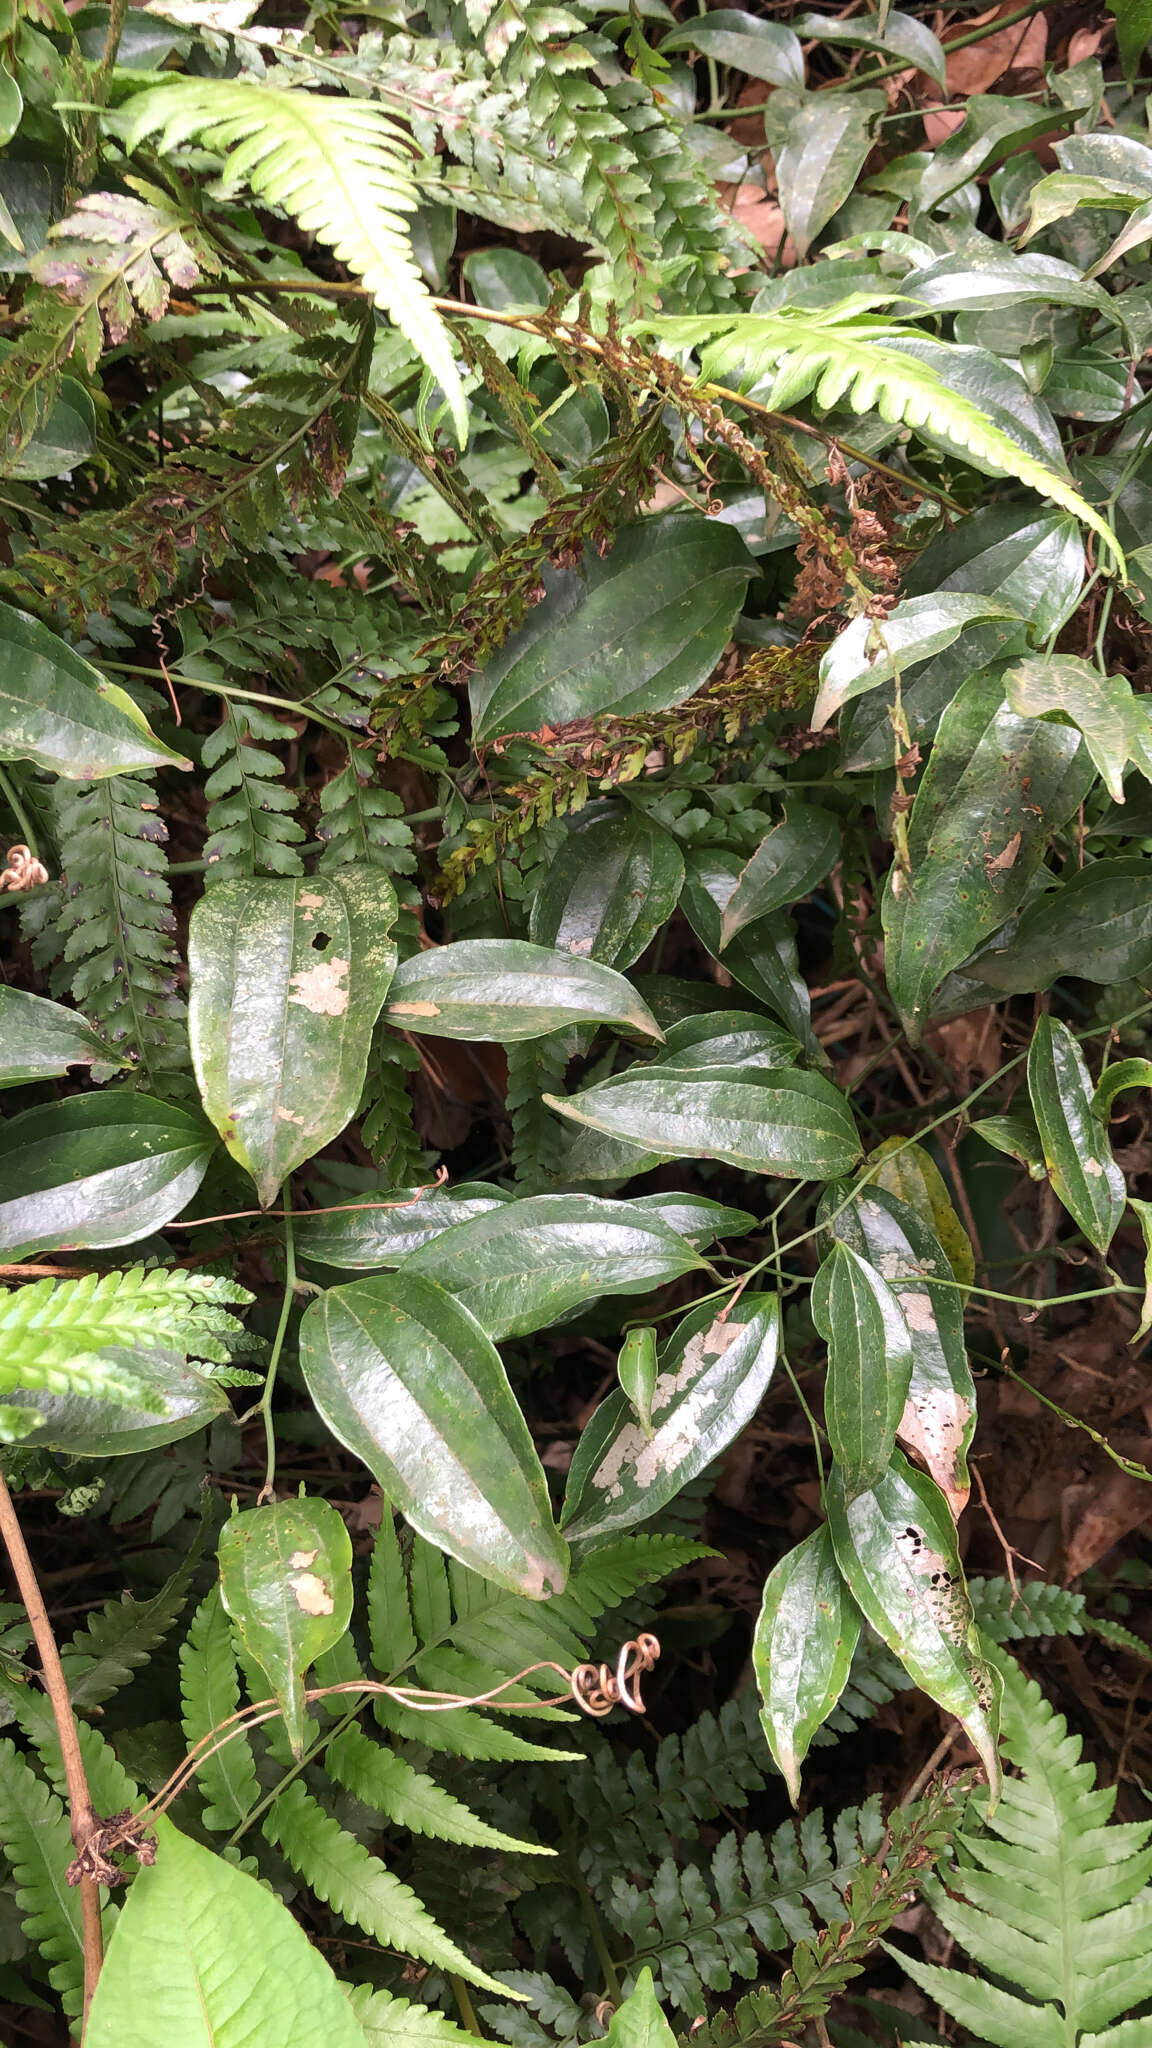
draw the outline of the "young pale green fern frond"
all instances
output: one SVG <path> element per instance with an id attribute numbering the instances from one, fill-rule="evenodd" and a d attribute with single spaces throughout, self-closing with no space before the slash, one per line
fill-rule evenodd
<path id="1" fill-rule="evenodd" d="M 169 152 L 195 137 L 224 158 L 229 182 L 247 185 L 256 199 L 285 210 L 305 232 L 315 234 L 366 286 L 438 380 L 448 400 L 461 446 L 468 435 L 463 391 L 446 328 L 435 311 L 412 256 L 407 220 L 418 202 L 413 173 L 414 147 L 406 131 L 378 105 L 246 80 L 181 78 L 143 92 L 128 109 L 125 136 L 129 150 L 151 135 Z"/>
<path id="2" fill-rule="evenodd" d="M 654 318 L 637 323 L 635 329 L 671 347 L 698 350 L 702 375 L 711 382 L 736 376 L 744 389 L 757 382 L 759 400 L 775 410 L 785 410 L 811 396 L 823 410 L 844 404 L 858 415 L 878 414 L 885 422 L 927 429 L 966 453 L 978 467 L 1017 479 L 1075 516 L 1097 534 L 1123 575 L 1124 559 L 1113 529 L 1060 472 L 1025 449 L 968 398 L 950 387 L 931 362 L 905 352 L 900 343 L 924 342 L 920 330 L 867 314 L 834 309 L 828 316 L 789 308 L 774 313 Z"/>
<path id="3" fill-rule="evenodd" d="M 900 1952 L 899 1960 L 913 1980 L 978 2039 L 1001 2048 L 1142 2048 L 1152 2036 L 1148 2018 L 1113 2024 L 1152 1998 L 1152 1822 L 1110 1825 L 1116 1789 L 1096 1786 L 1093 1766 L 1081 1760 L 1081 1743 L 1012 1660 L 1002 1653 L 994 1657 L 1004 1676 L 1004 1748 L 1024 1776 L 1006 1780 L 1001 1804 L 980 1832 L 962 1837 L 973 1862 L 926 1892 L 944 1927 L 988 1977 L 927 1965 Z"/>

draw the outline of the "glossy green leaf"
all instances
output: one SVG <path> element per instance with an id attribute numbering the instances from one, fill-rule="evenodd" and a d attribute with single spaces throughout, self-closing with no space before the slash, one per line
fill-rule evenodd
<path id="1" fill-rule="evenodd" d="M 911 1345 L 912 1360 L 905 1405 L 896 1429 L 897 1440 L 920 1459 L 958 1519 L 971 1489 L 966 1458 L 976 1424 L 976 1393 L 964 1343 L 963 1294 L 954 1285 L 945 1249 L 916 1211 L 882 1186 L 868 1186 L 830 1222 L 833 1233 L 880 1273 L 897 1301 Z"/>
<path id="2" fill-rule="evenodd" d="M 835 1469 L 827 1489 L 828 1523 L 837 1563 L 863 1616 L 904 1666 L 915 1684 L 960 1721 L 984 1764 L 993 1805 L 999 1791 L 1000 1769 L 997 1752 L 998 1690 L 995 1672 L 983 1660 L 948 1507 L 934 1483 L 898 1455 L 876 1487 L 848 1501 Z"/>
<path id="3" fill-rule="evenodd" d="M 371 1034 L 395 967 L 396 949 L 390 934 L 397 913 L 394 890 L 379 870 L 349 865 L 329 875 L 306 878 L 224 880 L 208 891 L 194 909 L 189 932 L 190 1030 L 193 1060 L 204 1105 L 234 1159 L 250 1173 L 263 1206 L 271 1205 L 287 1176 L 339 1133 L 356 1113 L 364 1083 Z"/>
<path id="4" fill-rule="evenodd" d="M 677 2037 L 657 2002 L 651 1968 L 646 1966 L 639 1971 L 633 1990 L 614 2010 L 604 2039 L 605 2048 L 673 2048 Z"/>
<path id="5" fill-rule="evenodd" d="M 561 1524 L 569 1540 L 594 1542 L 656 1514 L 733 1441 L 755 1414 L 775 1368 L 780 1338 L 780 1308 L 777 1296 L 745 1294 L 724 1320 L 713 1302 L 701 1304 L 684 1319 L 660 1353 L 648 1428 L 638 1421 L 626 1394 L 618 1389 L 597 1409 L 579 1440 L 571 1464 Z"/>
<path id="6" fill-rule="evenodd" d="M 0 65 L 0 147 L 6 147 L 17 132 L 23 113 L 23 97 L 15 80 L 7 69 Z"/>
<path id="7" fill-rule="evenodd" d="M 319 1499 L 296 1498 L 262 1505 L 231 1517 L 221 1529 L 218 1549 L 221 1599 L 246 1648 L 265 1675 L 281 1709 L 294 1755 L 302 1756 L 305 1726 L 304 1673 L 347 1632 L 352 1612 L 352 1543 L 340 1514 L 331 1504 Z"/>
<path id="8" fill-rule="evenodd" d="M 332 1289 L 308 1306 L 300 1328 L 300 1361 L 313 1403 L 338 1440 L 359 1457 L 418 1532 L 476 1571 L 513 1591 L 541 1600 L 564 1588 L 568 1553 L 552 1522 L 546 1482 L 528 1430 L 493 1342 L 469 1311 L 448 1292 L 425 1277 L 402 1271 Z"/>
<path id="9" fill-rule="evenodd" d="M 961 185 L 993 168 L 1007 157 L 1026 148 L 1055 129 L 1070 125 L 1066 108 L 1039 108 L 1030 101 L 997 95 L 972 94 L 967 100 L 963 126 L 933 151 L 932 162 L 922 178 L 917 196 L 918 210 L 928 216 Z"/>
<path id="10" fill-rule="evenodd" d="M 825 1423 L 830 1445 L 849 1497 L 874 1485 L 888 1466 L 907 1399 L 912 1366 L 911 1340 L 899 1302 L 880 1273 L 844 1242 L 837 1241 L 826 1256 L 812 1285 L 811 1304 L 813 1321 L 829 1347 L 825 1391 Z"/>
<path id="11" fill-rule="evenodd" d="M 784 1777 L 793 1806 L 799 1801 L 801 1767 L 815 1733 L 825 1722 L 844 1690 L 861 1629 L 861 1617 L 837 1564 L 826 1523 L 788 1553 L 775 1567 L 766 1581 L 752 1651 L 754 1671 L 761 1700 L 760 1720 L 773 1757 Z"/>
<path id="12" fill-rule="evenodd" d="M 83 1016 L 49 1000 L 8 986 L 0 987 L 0 1088 L 64 1075 L 72 1065 L 121 1065 L 118 1054 L 100 1039 Z"/>
<path id="13" fill-rule="evenodd" d="M 649 1437 L 653 1436 L 652 1405 L 658 1372 L 657 1333 L 653 1326 L 634 1328 L 626 1334 L 617 1361 L 617 1371 L 621 1389 L 641 1426 Z"/>
<path id="14" fill-rule="evenodd" d="M 454 1189 L 378 1189 L 358 1196 L 348 1203 L 297 1217 L 295 1231 L 297 1254 L 316 1263 L 340 1269 L 368 1271 L 399 1265 L 408 1255 L 457 1224 L 482 1215 L 508 1201 L 508 1192 L 486 1184 L 461 1184 Z"/>
<path id="15" fill-rule="evenodd" d="M 722 950 L 747 924 L 802 900 L 829 873 L 840 853 L 840 822 L 834 815 L 813 805 L 798 803 L 791 805 L 785 818 L 767 834 L 745 865 L 721 913 L 720 942 Z"/>
<path id="16" fill-rule="evenodd" d="M 1140 61 L 1152 38 L 1152 0 L 1109 0 L 1109 11 L 1115 19 L 1117 44 L 1126 79 L 1131 82 L 1139 69 Z"/>
<path id="17" fill-rule="evenodd" d="M 714 1068 L 679 1071 L 655 1066 L 628 1072 L 564 1099 L 545 1094 L 545 1103 L 566 1118 L 666 1157 L 711 1157 L 754 1172 L 799 1179 L 831 1178 L 850 1170 L 861 1150 L 850 1108 L 843 1094 L 822 1076 L 797 1069 Z"/>
<path id="18" fill-rule="evenodd" d="M 363 2032 L 342 1987 L 319 1949 L 315 1947 L 276 1892 L 179 1832 L 163 1814 L 155 1822 L 155 1864 L 139 1869 L 115 1927 L 85 2029 L 85 2048 L 157 2048 L 159 2028 L 166 2048 L 272 2048 L 363 2048 Z"/>
<path id="19" fill-rule="evenodd" d="M 1106 985 L 1132 978 L 1142 979 L 1152 967 L 1152 871 L 1145 858 L 1124 857 L 1098 861 L 1064 875 L 1056 888 L 1032 900 L 1022 912 L 1009 945 L 980 957 L 980 977 L 1006 992 L 1044 992 L 1063 974 Z"/>
<path id="20" fill-rule="evenodd" d="M 682 1019 L 668 1028 L 665 1045 L 655 1056 L 660 1067 L 734 1066 L 754 1059 L 772 1067 L 796 1064 L 802 1054 L 798 1040 L 783 1027 L 751 1011 L 736 1010 L 711 1011 Z"/>
<path id="21" fill-rule="evenodd" d="M 634 963 L 675 910 L 684 880 L 684 858 L 675 840 L 640 811 L 608 809 L 586 811 L 574 820 L 532 903 L 529 930 L 533 943 L 624 970 Z"/>
<path id="22" fill-rule="evenodd" d="M 1125 1199 L 1124 1177 L 1114 1160 L 1105 1127 L 1093 1111 L 1093 1085 L 1079 1045 L 1066 1026 L 1045 1014 L 1037 1020 L 1028 1056 L 1027 1070 L 1029 1094 L 1051 1183 L 1060 1201 L 1092 1245 L 1102 1254 L 1107 1250 L 1123 1211 Z"/>
<path id="23" fill-rule="evenodd" d="M 740 856 L 725 849 L 705 848 L 690 854 L 681 906 L 694 932 L 728 975 L 780 1018 L 794 1036 L 812 1049 L 809 993 L 799 970 L 795 930 L 785 913 L 759 918 L 736 933 L 726 945 L 721 944 L 722 917 L 745 865 Z"/>
<path id="24" fill-rule="evenodd" d="M 975 1280 L 975 1260 L 971 1242 L 955 1208 L 940 1170 L 926 1148 L 895 1136 L 879 1145 L 868 1159 L 874 1185 L 890 1193 L 912 1210 L 945 1250 L 954 1278 L 967 1287 Z"/>
<path id="25" fill-rule="evenodd" d="M 1023 901 L 1053 833 L 1072 815 L 1092 782 L 1093 766 L 1075 730 L 1052 722 L 1017 716 L 1005 703 L 996 673 L 981 673 L 961 689 L 944 717 L 908 823 L 909 872 L 893 867 L 883 897 L 887 982 L 913 1043 L 918 1043 L 930 1013 L 932 994 L 946 975 L 1010 918 Z"/>
<path id="26" fill-rule="evenodd" d="M 385 1016 L 399 1029 L 434 1036 L 510 1044 L 542 1036 L 571 1023 L 602 1023 L 659 1040 L 663 1035 L 644 1002 L 623 976 L 610 967 L 523 941 L 496 939 L 464 940 L 420 953 L 401 965 L 393 980 Z"/>
<path id="27" fill-rule="evenodd" d="M 111 1366 L 123 1368 L 146 1387 L 155 1407 L 138 1407 L 75 1393 L 64 1395 L 37 1390 L 5 1391 L 4 1401 L 39 1418 L 20 1434 L 23 1446 L 58 1451 L 77 1457 L 116 1457 L 154 1450 L 204 1429 L 233 1410 L 224 1388 L 188 1363 L 180 1352 L 108 1345 L 99 1356 Z"/>
<path id="28" fill-rule="evenodd" d="M 1055 654 L 1025 658 L 1008 666 L 1004 677 L 1005 697 L 1011 709 L 1023 717 L 1039 717 L 1053 713 L 1063 714 L 1083 735 L 1085 745 L 1114 802 L 1124 803 L 1124 769 L 1132 751 L 1137 722 L 1131 685 L 1125 676 L 1104 677 L 1087 662 L 1075 656 Z"/>
<path id="29" fill-rule="evenodd" d="M 1106 1123 L 1118 1095 L 1128 1090 L 1152 1086 L 1152 1061 L 1136 1057 L 1113 1062 L 1103 1072 L 1094 1093 L 1092 1106 L 1094 1114 Z"/>
<path id="30" fill-rule="evenodd" d="M 7 477 L 28 481 L 67 476 L 96 452 L 95 410 L 89 393 L 74 378 L 60 378 L 59 387 L 32 434 L 19 447 L 11 446 L 5 451 L 0 470 Z M 0 364 L 9 351 L 11 344 L 0 345 Z"/>
<path id="31" fill-rule="evenodd" d="M 800 42 L 791 28 L 738 9 L 718 9 L 674 27 L 661 43 L 661 53 L 669 55 L 678 50 L 693 49 L 752 78 L 760 79 L 779 87 L 804 88 L 804 60 Z"/>
<path id="32" fill-rule="evenodd" d="M 849 701 L 951 645 L 966 627 L 986 620 L 1012 617 L 1011 609 L 994 598 L 961 591 L 942 591 L 906 599 L 882 620 L 872 620 L 862 613 L 840 632 L 820 662 L 820 690 L 811 714 L 811 728 L 819 732 Z"/>
<path id="33" fill-rule="evenodd" d="M 1075 603 L 1085 577 L 1085 551 L 1077 522 L 1062 512 L 1014 503 L 992 503 L 977 507 L 936 536 L 915 560 L 903 585 L 907 597 L 946 593 L 979 594 L 1009 608 L 1041 639 L 1057 629 Z M 970 647 L 976 638 L 972 628 L 966 628 L 959 644 Z M 991 657 L 970 664 L 970 673 Z"/>
<path id="34" fill-rule="evenodd" d="M 726 644 L 755 563 L 734 528 L 693 515 L 665 514 L 619 532 L 606 558 L 591 557 L 584 581 L 573 572 L 554 581 L 552 592 L 470 686 L 474 740 L 481 744 L 512 733 L 535 732 L 607 713 L 626 717 L 654 712 L 686 701 L 707 679 Z"/>
<path id="35" fill-rule="evenodd" d="M 632 1198 L 628 1206 L 657 1216 L 698 1251 L 721 1238 L 742 1235 L 755 1228 L 757 1219 L 749 1212 L 718 1203 L 706 1197 L 677 1193 L 654 1193 Z"/>
<path id="36" fill-rule="evenodd" d="M 937 311 L 970 313 L 1017 306 L 1034 301 L 1047 305 L 1064 304 L 1107 313 L 1109 307 L 1100 287 L 1084 279 L 1075 267 L 1056 258 L 1036 254 L 1016 255 L 994 245 L 938 256 L 928 266 L 911 271 L 902 284 L 908 298 Z"/>
<path id="37" fill-rule="evenodd" d="M 143 768 L 170 766 L 190 769 L 193 763 L 157 740 L 131 698 L 38 621 L 8 605 L 0 604 L 0 759 L 28 759 L 40 768 L 74 780 L 91 780 Z"/>
<path id="38" fill-rule="evenodd" d="M 704 1263 L 688 1242 L 652 1211 L 592 1196 L 559 1194 L 522 1198 L 455 1226 L 408 1255 L 403 1271 L 432 1279 L 466 1305 L 493 1340 L 534 1332 L 597 1295 L 641 1293 L 703 1267 Z"/>
<path id="39" fill-rule="evenodd" d="M 1008 1114 L 975 1120 L 972 1129 L 990 1145 L 1024 1165 L 1032 1179 L 1043 1180 L 1048 1175 L 1039 1133 L 1031 1112 L 1014 1112 Z"/>
<path id="40" fill-rule="evenodd" d="M 781 89 L 772 95 L 765 113 L 765 133 L 774 164 L 779 201 L 798 259 L 803 261 L 813 241 L 852 192 L 876 136 L 878 119 L 888 110 L 882 93 L 811 94 Z"/>
<path id="41" fill-rule="evenodd" d="M 63 1248 L 99 1249 L 135 1242 L 177 1217 L 198 1190 L 215 1143 L 203 1119 L 175 1106 L 130 1092 L 85 1095 L 33 1108 L 0 1127 L 0 1250 L 10 1261 Z"/>
<path id="42" fill-rule="evenodd" d="M 881 12 L 844 20 L 828 14 L 804 13 L 792 21 L 793 32 L 803 40 L 827 41 L 835 45 L 875 50 L 891 58 L 900 58 L 945 86 L 945 54 L 938 39 L 927 25 L 913 16 L 893 10 Z"/>

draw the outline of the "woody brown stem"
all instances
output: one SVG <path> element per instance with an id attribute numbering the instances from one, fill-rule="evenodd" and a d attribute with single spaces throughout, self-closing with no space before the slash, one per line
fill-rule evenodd
<path id="1" fill-rule="evenodd" d="M 76 1724 L 55 1637 L 7 1484 L 0 1474 L 0 1530 L 40 1656 L 42 1680 L 50 1702 L 59 1740 L 69 1799 L 71 1836 L 78 1855 L 87 1848 L 96 1826 Z M 84 1979 L 83 2021 L 85 2025 L 103 1959 L 103 1946 L 98 1882 L 90 1875 L 79 1875 L 82 1920 Z"/>

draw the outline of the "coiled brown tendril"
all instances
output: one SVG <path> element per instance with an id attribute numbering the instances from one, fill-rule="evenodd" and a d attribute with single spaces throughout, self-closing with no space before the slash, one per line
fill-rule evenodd
<path id="1" fill-rule="evenodd" d="M 7 864 L 0 873 L 0 890 L 18 892 L 47 883 L 49 879 L 48 869 L 34 856 L 27 845 L 17 844 L 7 849 Z"/>
<path id="2" fill-rule="evenodd" d="M 572 1697 L 585 1713 L 597 1718 L 606 1716 L 618 1703 L 637 1715 L 647 1711 L 638 1685 L 640 1676 L 653 1670 L 660 1655 L 660 1643 L 653 1634 L 644 1633 L 621 1646 L 614 1673 L 607 1665 L 583 1664 L 573 1671 L 571 1681 Z"/>

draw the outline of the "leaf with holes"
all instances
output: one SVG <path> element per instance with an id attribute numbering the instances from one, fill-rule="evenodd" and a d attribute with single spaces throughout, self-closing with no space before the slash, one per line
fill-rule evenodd
<path id="1" fill-rule="evenodd" d="M 337 1509 L 319 1499 L 292 1499 L 265 1505 L 232 1516 L 220 1531 L 219 1558 L 221 1597 L 248 1650 L 267 1677 L 281 1709 L 294 1754 L 302 1756 L 304 1736 L 304 1673 L 347 1632 L 352 1612 L 351 1541 Z"/>
<path id="2" fill-rule="evenodd" d="M 338 1135 L 356 1113 L 364 1083 L 372 1031 L 395 968 L 396 950 L 391 934 L 397 907 L 391 884 L 378 870 L 353 866 L 312 878 L 225 880 L 206 893 L 193 912 L 189 933 L 190 1027 L 193 1059 L 204 1105 L 234 1159 L 250 1173 L 263 1206 L 270 1206 L 289 1173 Z"/>
<path id="3" fill-rule="evenodd" d="M 659 1354 L 659 1370 L 651 1393 L 649 1425 L 638 1420 L 626 1392 L 617 1389 L 596 1411 L 577 1444 L 570 1469 L 561 1524 L 569 1540 L 600 1543 L 605 1536 L 656 1514 L 731 1443 L 753 1417 L 775 1369 L 780 1338 L 780 1306 L 776 1295 L 746 1295 L 723 1319 L 709 1302 L 691 1311 Z"/>
<path id="4" fill-rule="evenodd" d="M 825 1722 L 844 1690 L 861 1629 L 861 1617 L 837 1565 L 828 1526 L 823 1525 L 781 1559 L 766 1580 L 753 1646 L 753 1665 L 761 1698 L 760 1718 L 772 1755 L 785 1778 L 794 1807 L 799 1802 L 800 1768 L 815 1733 Z"/>
<path id="5" fill-rule="evenodd" d="M 897 1455 L 876 1487 L 847 1500 L 840 1475 L 834 1469 L 828 1489 L 828 1524 L 838 1565 L 865 1619 L 899 1659 L 916 1685 L 961 1722 L 985 1766 L 993 1806 L 999 1793 L 1000 1769 L 997 1751 L 998 1691 L 996 1675 L 983 1659 L 957 1548 L 955 1528 L 946 1503 L 932 1481 Z"/>
<path id="6" fill-rule="evenodd" d="M 1036 1023 L 1027 1063 L 1028 1089 L 1049 1177 L 1059 1200 L 1097 1251 L 1106 1252 L 1124 1210 L 1125 1179 L 1114 1159 L 1106 1128 L 1094 1111 L 1092 1082 L 1082 1054 L 1068 1027 L 1044 1014 Z"/>
<path id="7" fill-rule="evenodd" d="M 331 1289 L 308 1306 L 300 1328 L 300 1357 L 308 1392 L 333 1435 L 368 1466 L 386 1495 L 430 1542 L 496 1583 L 539 1600 L 564 1589 L 568 1550 L 553 1525 L 546 1482 L 526 1423 L 493 1342 L 468 1310 L 433 1280 L 401 1271 Z"/>

